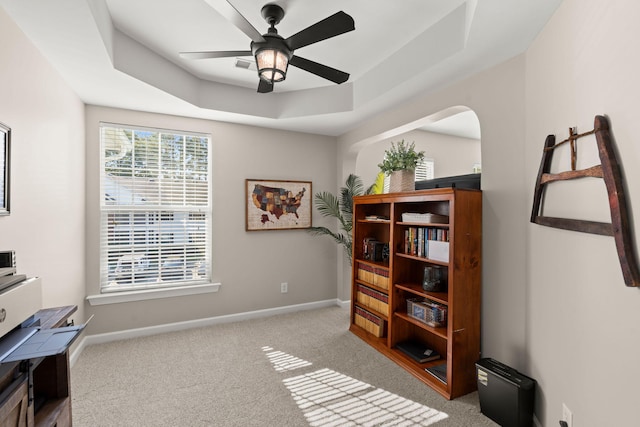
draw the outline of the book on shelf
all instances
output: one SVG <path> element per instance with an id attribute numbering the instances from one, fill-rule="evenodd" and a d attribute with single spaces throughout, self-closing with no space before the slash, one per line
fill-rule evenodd
<path id="1" fill-rule="evenodd" d="M 383 337 L 385 329 L 384 326 L 385 321 L 382 319 L 366 310 L 356 306 L 355 309 L 355 316 L 354 323 L 377 337 Z"/>
<path id="2" fill-rule="evenodd" d="M 404 341 L 397 344 L 396 347 L 419 363 L 424 363 L 435 360 L 440 359 L 441 355 L 431 348 L 419 342 L 412 340 L 407 340 L 409 341 Z"/>
<path id="3" fill-rule="evenodd" d="M 407 227 L 404 231 L 404 254 L 432 259 L 443 262 L 448 262 L 449 258 L 449 230 L 440 228 L 428 227 Z"/>
<path id="4" fill-rule="evenodd" d="M 357 301 L 362 304 L 388 317 L 389 313 L 388 295 L 378 291 L 369 288 L 358 283 L 357 288 Z"/>
<path id="5" fill-rule="evenodd" d="M 371 221 L 388 221 L 389 219 L 389 217 L 380 215 L 369 215 L 365 216 L 365 219 Z"/>
<path id="6" fill-rule="evenodd" d="M 441 364 L 425 368 L 425 371 L 430 373 L 440 381 L 445 384 L 447 384 L 447 367 L 446 363 L 442 364 Z"/>
<path id="7" fill-rule="evenodd" d="M 414 213 L 406 212 L 402 214 L 402 221 L 410 223 L 411 222 L 437 223 L 441 223 L 445 224 L 449 223 L 449 217 L 445 215 L 440 215 L 433 213 Z"/>

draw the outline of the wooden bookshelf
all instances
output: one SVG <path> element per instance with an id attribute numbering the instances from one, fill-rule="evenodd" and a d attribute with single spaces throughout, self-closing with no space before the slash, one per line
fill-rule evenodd
<path id="1" fill-rule="evenodd" d="M 475 363 L 480 357 L 481 248 L 482 240 L 482 194 L 480 190 L 443 188 L 410 192 L 354 197 L 353 257 L 351 311 L 351 331 L 449 400 L 476 390 Z M 448 239 L 448 260 L 428 258 L 428 245 L 424 245 L 420 253 L 407 251 L 408 228 L 432 229 Z M 407 313 L 407 299 L 427 299 L 445 308 L 447 313 L 446 324 L 431 326 Z M 441 360 L 419 363 L 396 348 L 396 344 L 406 340 L 418 341 L 441 354 Z M 383 337 L 374 336 L 355 323 L 355 308 L 366 310 L 385 321 Z M 357 300 L 358 287 L 365 286 L 385 296 L 389 306 L 389 314 L 385 315 Z M 422 289 L 423 268 L 430 265 L 442 267 L 446 288 L 438 292 L 428 292 Z M 388 258 L 372 260 L 363 243 L 366 238 L 389 244 Z M 429 213 L 448 216 L 448 223 L 412 222 L 403 220 L 403 213 Z M 448 369 L 446 385 L 425 369 L 444 363 Z M 388 275 L 388 285 L 376 283 L 383 275 Z M 376 216 L 384 219 L 367 219 Z"/>

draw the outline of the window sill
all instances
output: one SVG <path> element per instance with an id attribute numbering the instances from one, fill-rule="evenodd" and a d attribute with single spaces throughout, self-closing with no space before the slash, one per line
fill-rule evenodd
<path id="1" fill-rule="evenodd" d="M 170 288 L 156 289 L 151 289 L 135 291 L 116 292 L 94 295 L 90 295 L 86 297 L 91 306 L 121 303 L 173 297 L 217 292 L 222 283 L 210 283 L 208 284 L 193 285 L 187 286 Z"/>

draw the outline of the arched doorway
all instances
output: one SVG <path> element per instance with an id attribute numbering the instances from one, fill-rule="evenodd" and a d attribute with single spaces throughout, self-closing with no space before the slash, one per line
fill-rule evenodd
<path id="1" fill-rule="evenodd" d="M 385 133 L 371 139 L 360 147 L 356 157 L 355 174 L 361 177 L 366 188 L 374 182 L 379 172 L 378 164 L 384 157 L 384 151 L 389 147 L 391 142 L 403 140 L 408 143 L 415 143 L 416 151 L 424 151 L 426 159 L 431 165 L 432 178 L 438 178 L 456 176 L 477 173 L 481 172 L 481 135 L 479 119 L 473 110 L 463 106 L 456 106 L 444 110 Z"/>

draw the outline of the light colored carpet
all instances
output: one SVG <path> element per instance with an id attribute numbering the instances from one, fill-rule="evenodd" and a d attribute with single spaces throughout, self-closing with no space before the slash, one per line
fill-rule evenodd
<path id="1" fill-rule="evenodd" d="M 349 314 L 347 309 L 332 307 L 146 337 L 91 346 L 85 349 L 71 371 L 73 426 L 224 426 L 379 426 L 497 426 L 481 413 L 476 392 L 449 402 L 348 331 Z"/>

